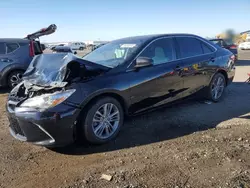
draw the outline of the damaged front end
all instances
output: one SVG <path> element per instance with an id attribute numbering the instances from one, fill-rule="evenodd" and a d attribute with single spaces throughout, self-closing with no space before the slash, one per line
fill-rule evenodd
<path id="1" fill-rule="evenodd" d="M 71 54 L 41 54 L 43 55 L 36 56 L 23 76 L 23 81 L 10 92 L 6 106 L 7 114 L 10 124 L 10 132 L 12 136 L 19 140 L 24 141 L 31 142 L 38 145 L 49 146 L 53 146 L 66 145 L 74 141 L 74 135 L 76 120 L 80 113 L 79 103 L 75 102 L 82 97 L 81 87 L 77 84 L 83 82 L 87 82 L 99 75 L 103 74 L 110 69 L 94 63 L 86 61 Z"/>
<path id="2" fill-rule="evenodd" d="M 97 76 L 102 74 L 110 69 L 110 68 L 84 60 L 70 53 L 68 54 L 59 53 L 57 54 L 42 54 L 35 57 L 24 74 L 23 77 L 23 82 L 22 82 L 12 90 L 9 96 L 10 100 L 16 99 L 19 102 L 26 101 L 21 105 L 27 104 L 26 100 L 32 101 L 33 106 L 37 105 L 36 101 L 38 101 L 38 96 L 41 96 L 45 99 L 50 100 L 49 96 L 52 94 L 56 96 L 64 94 L 64 95 L 68 96 L 68 94 L 73 93 L 73 90 L 68 91 L 67 88 L 73 83 L 81 82 L 85 82 Z M 62 102 L 63 98 L 58 101 Z M 48 106 L 44 106 L 43 108 L 50 107 Z M 34 100 L 30 99 L 34 97 Z"/>

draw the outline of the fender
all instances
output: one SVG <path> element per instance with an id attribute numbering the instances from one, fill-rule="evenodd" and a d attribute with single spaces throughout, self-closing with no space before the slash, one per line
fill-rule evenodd
<path id="1" fill-rule="evenodd" d="M 103 89 L 99 90 L 93 93 L 86 98 L 85 99 L 81 105 L 79 106 L 83 109 L 89 102 L 95 98 L 100 97 L 98 96 L 109 95 L 113 96 L 112 95 L 119 98 L 119 99 L 122 100 L 123 105 L 122 103 L 122 105 L 124 108 L 126 115 L 128 111 L 128 106 L 130 105 L 129 98 L 129 97 L 124 96 L 121 92 L 121 91 L 113 89 Z"/>
<path id="2" fill-rule="evenodd" d="M 212 74 L 210 78 L 209 83 L 210 84 L 212 80 L 216 73 L 218 73 L 218 72 L 223 74 L 224 76 L 226 74 L 227 75 L 227 79 L 226 82 L 227 82 L 229 78 L 228 79 L 228 74 L 227 70 L 222 68 L 219 68 L 215 70 L 213 74 Z"/>

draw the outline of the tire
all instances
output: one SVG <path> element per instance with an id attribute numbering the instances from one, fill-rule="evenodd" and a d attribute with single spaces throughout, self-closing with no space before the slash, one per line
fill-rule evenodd
<path id="1" fill-rule="evenodd" d="M 208 99 L 214 102 L 219 102 L 223 97 L 224 92 L 226 87 L 226 80 L 224 75 L 220 73 L 216 73 L 213 77 L 208 87 L 207 93 Z M 215 95 L 215 93 L 217 90 L 217 95 Z M 216 86 L 217 88 L 217 89 L 215 88 Z"/>
<path id="2" fill-rule="evenodd" d="M 99 99 L 90 105 L 85 112 L 86 112 L 80 126 L 81 126 L 80 133 L 77 134 L 77 137 L 81 139 L 83 138 L 87 140 L 89 142 L 95 144 L 102 144 L 107 142 L 115 138 L 119 132 L 124 120 L 124 113 L 123 109 L 121 105 L 115 98 L 109 97 L 104 97 Z M 118 117 L 119 121 L 110 121 L 111 124 L 105 125 L 102 120 L 102 122 L 95 122 L 94 119 L 98 120 L 101 119 L 100 113 L 97 114 L 97 111 L 102 112 L 102 110 L 104 110 L 104 105 L 109 105 L 109 108 L 111 103 L 113 106 L 111 110 L 110 114 L 114 114 L 117 110 L 118 111 L 118 115 L 113 115 L 114 118 Z M 108 129 L 107 126 L 109 127 L 113 127 L 113 131 L 109 136 L 107 131 L 111 130 L 112 129 Z M 97 132 L 95 134 L 94 128 Z M 107 128 L 100 128 L 101 125 L 101 127 L 105 127 Z M 99 136 L 97 134 L 100 133 Z M 105 131 L 105 136 L 104 134 Z M 104 111 L 103 112 L 104 115 Z"/>
<path id="3" fill-rule="evenodd" d="M 8 87 L 12 89 L 13 88 L 17 85 L 22 81 L 22 76 L 24 72 L 25 71 L 18 70 L 16 71 L 14 71 L 9 74 L 7 79 L 7 83 Z"/>

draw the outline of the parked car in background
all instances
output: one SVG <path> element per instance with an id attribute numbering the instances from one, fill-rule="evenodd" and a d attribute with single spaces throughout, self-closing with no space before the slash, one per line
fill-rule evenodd
<path id="1" fill-rule="evenodd" d="M 67 44 L 59 44 L 55 45 L 51 45 L 50 48 L 52 51 L 57 47 L 60 46 L 65 46 Z"/>
<path id="2" fill-rule="evenodd" d="M 6 105 L 8 117 L 10 122 L 10 133 L 17 139 L 49 147 L 62 146 L 71 143 L 76 139 L 85 139 L 90 142 L 99 144 L 107 142 L 116 137 L 124 121 L 124 115 L 134 115 L 178 100 L 198 92 L 202 92 L 204 97 L 212 101 L 217 102 L 221 100 L 225 89 L 233 80 L 235 73 L 235 56 L 230 52 L 207 40 L 195 35 L 183 34 L 167 34 L 163 35 L 153 35 L 132 37 L 116 40 L 100 47 L 81 58 L 70 54 L 43 54 L 35 57 L 23 77 L 23 81 L 10 92 Z M 47 66 L 48 62 L 54 66 Z"/>
<path id="3" fill-rule="evenodd" d="M 92 51 L 106 44 L 107 43 L 100 43 L 102 44 L 92 45 L 91 49 Z"/>
<path id="4" fill-rule="evenodd" d="M 237 45 L 231 42 L 229 42 L 224 39 L 210 39 L 210 41 L 217 45 L 218 45 L 223 48 L 225 48 L 231 50 L 237 49 Z"/>
<path id="5" fill-rule="evenodd" d="M 249 50 L 250 48 L 250 38 L 248 38 L 247 37 L 246 42 L 241 43 L 239 46 L 240 49 L 243 50 Z"/>
<path id="6" fill-rule="evenodd" d="M 77 52 L 72 50 L 69 46 L 57 46 L 53 49 L 53 53 L 70 53 L 77 54 Z"/>
<path id="7" fill-rule="evenodd" d="M 238 55 L 238 52 L 237 47 L 238 49 L 237 45 L 228 42 L 223 39 L 210 39 L 210 41 L 219 46 L 223 48 L 227 49 L 233 53 L 236 57 L 237 59 Z"/>
<path id="8" fill-rule="evenodd" d="M 53 24 L 48 27 L 49 28 L 44 28 L 38 31 L 27 36 L 26 38 L 22 39 L 8 38 L 4 38 L 0 39 L 0 86 L 8 86 L 11 88 L 15 87 L 22 79 L 22 75 L 28 67 L 34 56 L 43 53 L 43 47 L 37 39 L 42 36 L 47 35 L 52 33 L 56 31 L 56 26 Z"/>
<path id="9" fill-rule="evenodd" d="M 82 50 L 86 49 L 86 44 L 82 42 L 72 42 L 68 43 L 68 46 L 73 50 Z"/>

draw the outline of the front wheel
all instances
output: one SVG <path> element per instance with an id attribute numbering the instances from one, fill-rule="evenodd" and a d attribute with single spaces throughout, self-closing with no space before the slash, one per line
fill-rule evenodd
<path id="1" fill-rule="evenodd" d="M 25 71 L 17 70 L 19 71 L 14 71 L 10 73 L 7 79 L 7 82 L 10 89 L 11 87 L 11 89 L 15 87 L 17 85 L 22 81 L 22 76 L 24 72 Z"/>
<path id="2" fill-rule="evenodd" d="M 224 75 L 220 73 L 216 73 L 211 81 L 209 85 L 208 92 L 208 99 L 214 101 L 212 102 L 216 102 L 220 101 L 223 96 L 224 91 L 226 86 L 226 81 Z"/>
<path id="3" fill-rule="evenodd" d="M 123 125 L 124 115 L 123 109 L 121 105 L 115 98 L 109 97 L 105 97 L 99 99 L 90 106 L 89 107 L 86 113 L 84 120 L 82 121 L 81 128 L 81 135 L 85 137 L 87 141 L 91 142 L 89 143 L 100 144 L 105 143 L 111 140 L 117 136 L 122 125 Z"/>

